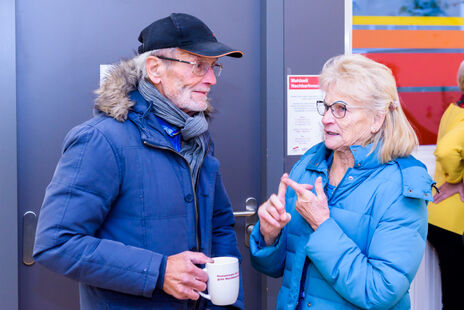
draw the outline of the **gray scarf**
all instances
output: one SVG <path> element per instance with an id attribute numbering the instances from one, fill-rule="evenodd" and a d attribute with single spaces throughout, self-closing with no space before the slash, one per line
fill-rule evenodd
<path id="1" fill-rule="evenodd" d="M 183 144 L 180 153 L 188 162 L 192 173 L 194 186 L 195 186 L 200 166 L 206 152 L 206 136 L 204 133 L 208 130 L 208 125 L 203 112 L 196 113 L 193 118 L 178 108 L 159 92 L 157 88 L 149 81 L 142 79 L 139 83 L 138 90 L 143 97 L 148 101 L 153 103 L 153 111 L 156 116 L 175 126 L 180 128 Z"/>

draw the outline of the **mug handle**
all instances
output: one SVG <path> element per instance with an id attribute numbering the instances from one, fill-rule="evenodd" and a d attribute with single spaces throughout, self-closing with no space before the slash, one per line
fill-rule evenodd
<path id="1" fill-rule="evenodd" d="M 211 300 L 211 296 L 208 294 L 198 291 L 199 295 L 206 299 Z M 202 269 L 205 270 L 203 271 L 207 272 L 207 268 L 206 267 Z"/>

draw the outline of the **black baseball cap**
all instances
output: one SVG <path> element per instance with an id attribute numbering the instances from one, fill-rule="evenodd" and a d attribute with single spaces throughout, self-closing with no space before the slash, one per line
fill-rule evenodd
<path id="1" fill-rule="evenodd" d="M 211 30 L 199 19 L 191 15 L 182 13 L 173 13 L 169 16 L 158 20 L 154 22 L 141 31 L 138 40 L 142 43 L 138 49 L 139 54 L 149 51 L 157 49 L 176 47 L 198 56 L 213 57 L 217 57 L 228 56 L 238 58 L 242 57 L 243 52 L 233 49 L 222 43 L 218 42 Z"/>

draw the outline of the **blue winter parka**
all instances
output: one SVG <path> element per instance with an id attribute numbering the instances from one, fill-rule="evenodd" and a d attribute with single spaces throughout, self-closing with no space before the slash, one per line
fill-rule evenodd
<path id="1" fill-rule="evenodd" d="M 187 251 L 200 251 L 210 257 L 221 256 L 241 257 L 237 247 L 232 209 L 221 179 L 218 160 L 213 156 L 211 144 L 202 164 L 195 190 L 187 161 L 173 149 L 168 137 L 149 108 L 149 105 L 137 91 L 133 91 L 128 99 L 130 104 L 125 121 L 119 121 L 103 113 L 72 129 L 65 139 L 62 156 L 46 193 L 39 217 L 34 254 L 35 260 L 52 270 L 79 281 L 81 309 L 103 310 L 110 309 L 204 309 L 207 301 L 201 300 L 196 306 L 194 301 L 178 300 L 162 291 L 160 275 L 164 272 L 162 265 L 167 256 Z M 242 292 L 235 306 L 243 309 Z"/>
<path id="2" fill-rule="evenodd" d="M 417 271 L 425 250 L 427 227 L 427 201 L 432 199 L 431 187 L 434 182 L 427 173 L 425 166 L 413 157 L 402 158 L 383 164 L 379 162 L 376 150 L 370 153 L 371 145 L 364 147 L 351 145 L 350 149 L 354 157 L 354 168 L 349 168 L 329 200 L 330 218 L 323 222 L 315 232 L 294 207 L 297 198 L 295 192 L 288 186 L 286 194 L 286 209 L 291 215 L 291 220 L 284 228 L 275 244 L 266 246 L 257 224 L 250 237 L 251 264 L 258 270 L 273 277 L 284 277 L 277 299 L 277 309 L 295 309 L 298 303 L 301 280 L 304 288 L 302 309 L 330 310 L 335 309 L 410 309 L 409 287 Z M 320 143 L 307 151 L 291 170 L 290 178 L 302 184 L 313 184 L 320 175 L 324 185 L 328 182 L 328 171 L 333 152 Z M 305 280 L 301 279 L 305 260 L 309 262 Z"/>

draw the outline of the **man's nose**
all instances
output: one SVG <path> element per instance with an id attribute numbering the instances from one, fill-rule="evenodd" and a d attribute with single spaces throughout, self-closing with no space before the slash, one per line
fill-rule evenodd
<path id="1" fill-rule="evenodd" d="M 206 73 L 203 78 L 203 83 L 206 83 L 211 85 L 215 85 L 217 81 L 217 80 L 212 67 L 209 67 L 208 71 Z"/>

